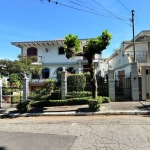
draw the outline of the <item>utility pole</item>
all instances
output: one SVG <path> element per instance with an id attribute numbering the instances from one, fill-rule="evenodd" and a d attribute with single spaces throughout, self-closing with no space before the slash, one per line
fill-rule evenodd
<path id="1" fill-rule="evenodd" d="M 134 62 L 136 62 L 136 55 L 135 48 L 135 44 L 134 31 L 134 10 L 130 11 L 132 12 L 132 19 L 131 20 L 132 24 L 133 38 L 133 44 L 134 58 Z"/>

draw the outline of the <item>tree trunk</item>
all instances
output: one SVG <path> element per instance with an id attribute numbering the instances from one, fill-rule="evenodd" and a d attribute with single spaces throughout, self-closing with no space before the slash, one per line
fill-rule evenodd
<path id="1" fill-rule="evenodd" d="M 97 98 L 97 82 L 95 70 L 95 67 L 91 57 L 89 59 L 88 57 L 88 62 L 91 68 L 90 69 L 91 80 L 92 90 L 92 98 L 95 99 Z"/>
<path id="2" fill-rule="evenodd" d="M 75 54 L 77 55 L 75 56 L 83 56 L 87 58 L 88 62 L 88 63 L 90 66 L 90 72 L 91 78 L 92 92 L 92 98 L 95 99 L 97 98 L 97 81 L 95 72 L 95 68 L 92 58 L 93 60 L 94 53 L 92 56 L 90 53 L 86 53 L 80 52 Z"/>

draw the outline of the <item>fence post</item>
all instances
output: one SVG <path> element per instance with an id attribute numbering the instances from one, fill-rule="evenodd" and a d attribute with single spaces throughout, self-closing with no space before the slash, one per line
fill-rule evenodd
<path id="1" fill-rule="evenodd" d="M 63 67 L 63 70 L 61 74 L 61 99 L 66 99 L 67 89 L 67 77 L 65 69 L 65 67 Z"/>
<path id="2" fill-rule="evenodd" d="M 27 100 L 27 99 L 29 92 L 29 78 L 26 77 L 26 74 L 25 77 L 23 79 L 23 101 L 26 102 Z"/>
<path id="3" fill-rule="evenodd" d="M 109 96 L 111 100 L 111 101 L 115 101 L 115 83 L 114 74 L 114 70 L 108 70 L 108 84 L 109 90 L 108 88 L 109 92 Z"/>
<path id="4" fill-rule="evenodd" d="M 138 69 L 137 62 L 133 62 L 135 63 L 131 63 L 131 81 L 132 93 L 132 97 L 133 101 L 139 101 L 139 86 L 138 73 Z"/>
<path id="5" fill-rule="evenodd" d="M 0 108 L 2 108 L 2 78 L 0 78 Z"/>

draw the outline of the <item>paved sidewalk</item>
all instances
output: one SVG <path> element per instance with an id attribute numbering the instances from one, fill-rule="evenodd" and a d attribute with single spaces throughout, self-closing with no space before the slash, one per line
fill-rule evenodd
<path id="1" fill-rule="evenodd" d="M 129 102 L 116 102 L 106 103 L 102 104 L 100 111 L 95 112 L 91 112 L 88 107 L 88 105 L 84 105 L 68 106 L 64 106 L 48 107 L 44 107 L 34 108 L 28 113 L 21 114 L 17 112 L 15 105 L 11 106 L 10 104 L 6 103 L 3 104 L 3 107 L 0 111 L 1 116 L 2 116 L 6 115 L 10 117 L 27 116 L 59 116 L 68 115 L 72 116 L 82 115 L 149 115 L 150 113 L 150 101 L 140 101 L 136 102 L 132 101 L 127 101 Z"/>

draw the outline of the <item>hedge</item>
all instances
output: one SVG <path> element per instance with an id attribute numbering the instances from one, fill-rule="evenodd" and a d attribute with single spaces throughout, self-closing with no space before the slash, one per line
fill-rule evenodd
<path id="1" fill-rule="evenodd" d="M 89 101 L 94 100 L 90 98 L 92 97 L 82 97 L 80 98 L 74 98 L 62 100 L 49 100 L 35 101 L 31 101 L 31 106 L 34 107 L 43 107 L 58 106 L 73 105 L 80 105 L 89 104 Z M 99 98 L 97 100 L 101 103 L 108 103 L 110 102 L 110 98 L 108 97 L 103 97 L 105 98 L 101 97 L 97 97 Z"/>
<path id="2" fill-rule="evenodd" d="M 71 91 L 73 92 L 69 92 L 68 95 L 79 97 L 85 97 L 92 96 L 92 92 L 86 91 L 79 91 L 75 92 L 77 91 Z"/>
<path id="3" fill-rule="evenodd" d="M 84 74 L 72 74 L 68 76 L 67 79 L 67 88 L 68 92 L 77 91 L 84 91 L 84 89 L 86 85 L 86 76 L 85 78 Z"/>
<path id="4" fill-rule="evenodd" d="M 79 105 L 88 104 L 89 100 L 90 97 L 86 97 L 82 98 L 73 98 L 65 100 L 50 100 L 36 101 L 31 101 L 31 106 L 34 107 L 43 107 L 54 106 L 58 106 L 73 105 Z"/>

